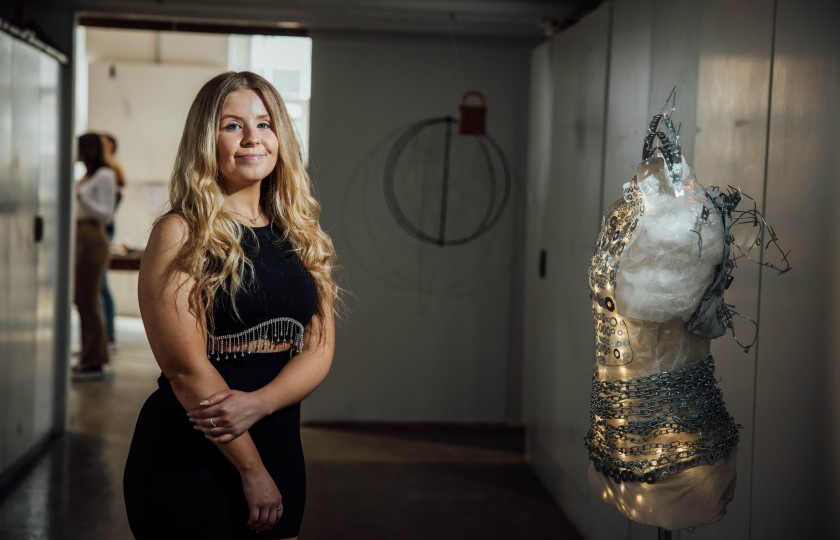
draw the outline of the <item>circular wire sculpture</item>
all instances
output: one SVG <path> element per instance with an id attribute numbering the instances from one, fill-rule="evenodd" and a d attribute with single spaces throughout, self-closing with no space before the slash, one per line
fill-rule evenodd
<path id="1" fill-rule="evenodd" d="M 510 171 L 502 150 L 489 135 L 458 135 L 456 118 L 445 116 L 421 121 L 411 126 L 398 138 L 387 158 L 384 175 L 384 193 L 390 211 L 399 225 L 412 236 L 420 240 L 442 246 L 463 245 L 483 235 L 500 219 L 509 199 L 511 187 Z"/>

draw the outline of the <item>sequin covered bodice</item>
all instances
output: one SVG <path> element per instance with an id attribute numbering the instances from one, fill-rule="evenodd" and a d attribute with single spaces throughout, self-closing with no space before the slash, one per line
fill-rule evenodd
<path id="1" fill-rule="evenodd" d="M 630 240 L 642 211 L 642 201 L 636 186 L 627 186 L 624 191 L 624 197 L 610 208 L 604 216 L 601 229 L 589 270 L 589 285 L 595 323 L 595 351 L 597 363 L 604 365 L 620 365 L 630 363 L 633 355 L 626 323 L 616 310 L 615 293 L 615 286 L 620 257 Z"/>

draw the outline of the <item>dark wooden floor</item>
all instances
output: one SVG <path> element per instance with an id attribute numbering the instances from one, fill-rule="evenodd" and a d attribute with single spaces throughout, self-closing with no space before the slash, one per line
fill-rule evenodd
<path id="1" fill-rule="evenodd" d="M 307 461 L 308 499 L 301 538 L 305 540 L 498 539 L 581 539 L 522 459 L 522 435 L 520 431 L 424 426 L 312 425 L 301 428 Z M 158 371 L 137 320 L 120 318 L 118 328 L 120 344 L 105 381 L 71 384 L 68 432 L 53 442 L 22 479 L 0 495 L 0 538 L 6 540 L 59 539 L 131 539 L 122 499 L 122 471 L 137 413 L 148 394 L 154 389 Z"/>

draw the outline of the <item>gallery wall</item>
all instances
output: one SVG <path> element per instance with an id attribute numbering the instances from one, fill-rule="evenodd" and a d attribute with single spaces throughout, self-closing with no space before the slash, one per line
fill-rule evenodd
<path id="1" fill-rule="evenodd" d="M 839 197 L 836 186 L 838 111 L 832 104 L 840 91 L 840 19 L 837 8 L 814 2 L 752 0 L 736 3 L 717 1 L 656 3 L 649 0 L 615 0 L 533 51 L 531 119 L 527 209 L 527 244 L 525 276 L 524 406 L 529 462 L 586 538 L 653 538 L 656 529 L 634 524 L 589 493 L 586 478 L 587 454 L 582 442 L 589 423 L 589 399 L 594 341 L 586 274 L 601 216 L 633 174 L 650 117 L 659 111 L 674 84 L 678 90 L 675 118 L 680 124 L 684 154 L 703 185 L 738 186 L 762 209 L 786 249 L 791 249 L 792 271 L 783 275 L 741 259 L 726 301 L 758 324 L 759 339 L 747 354 L 729 334 L 712 342 L 718 377 L 730 413 L 742 427 L 737 460 L 738 480 L 734 499 L 722 521 L 689 532 L 675 531 L 674 538 L 711 539 L 827 538 L 839 533 L 837 472 L 833 457 L 838 451 L 838 352 L 831 335 L 838 322 L 830 306 L 837 288 L 836 227 L 827 226 Z M 739 340 L 749 344 L 754 333 L 749 321 L 738 319 L 735 325 Z M 816 475 L 783 473 L 816 463 L 823 464 Z M 547 273 L 542 279 L 537 271 L 541 250 L 546 251 Z M 779 255 L 768 248 L 764 257 Z"/>
<path id="2" fill-rule="evenodd" d="M 521 398 L 520 273 L 523 242 L 522 210 L 527 116 L 529 46 L 518 42 L 426 36 L 314 34 L 310 170 L 323 208 L 322 225 L 333 238 L 340 258 L 342 286 L 346 289 L 346 316 L 340 322 L 334 367 L 322 388 L 306 401 L 303 414 L 306 419 L 375 421 L 519 423 Z M 499 221 L 485 234 L 464 245 L 440 246 L 418 240 L 400 227 L 387 206 L 383 185 L 387 156 L 402 133 L 419 120 L 457 115 L 463 92 L 479 89 L 487 100 L 487 133 L 497 142 L 508 161 L 513 181 L 511 195 Z M 428 189 L 417 183 L 414 201 L 423 211 L 436 212 L 440 202 L 422 198 L 438 188 L 432 183 Z M 437 179 L 442 162 L 439 154 L 415 166 Z M 486 194 L 478 190 L 461 202 L 466 213 L 485 203 Z M 476 154 L 452 154 L 453 168 L 463 159 L 476 161 Z M 460 218 L 453 209 L 452 222 Z"/>

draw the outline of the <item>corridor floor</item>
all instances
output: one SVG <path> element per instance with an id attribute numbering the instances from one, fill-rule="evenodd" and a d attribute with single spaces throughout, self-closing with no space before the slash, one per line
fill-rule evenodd
<path id="1" fill-rule="evenodd" d="M 308 499 L 301 538 L 305 540 L 522 539 L 576 539 L 580 537 L 522 459 L 522 434 L 518 431 L 461 428 L 437 429 L 412 426 L 388 426 L 306 425 L 301 429 L 307 461 Z M 71 383 L 68 410 L 68 431 L 52 442 L 28 473 L 0 496 L 0 538 L 7 540 L 57 539 L 116 540 L 132 538 L 126 520 L 122 496 L 122 472 L 137 412 L 155 385 L 158 370 L 138 319 L 118 318 L 120 344 L 104 382 Z"/>

